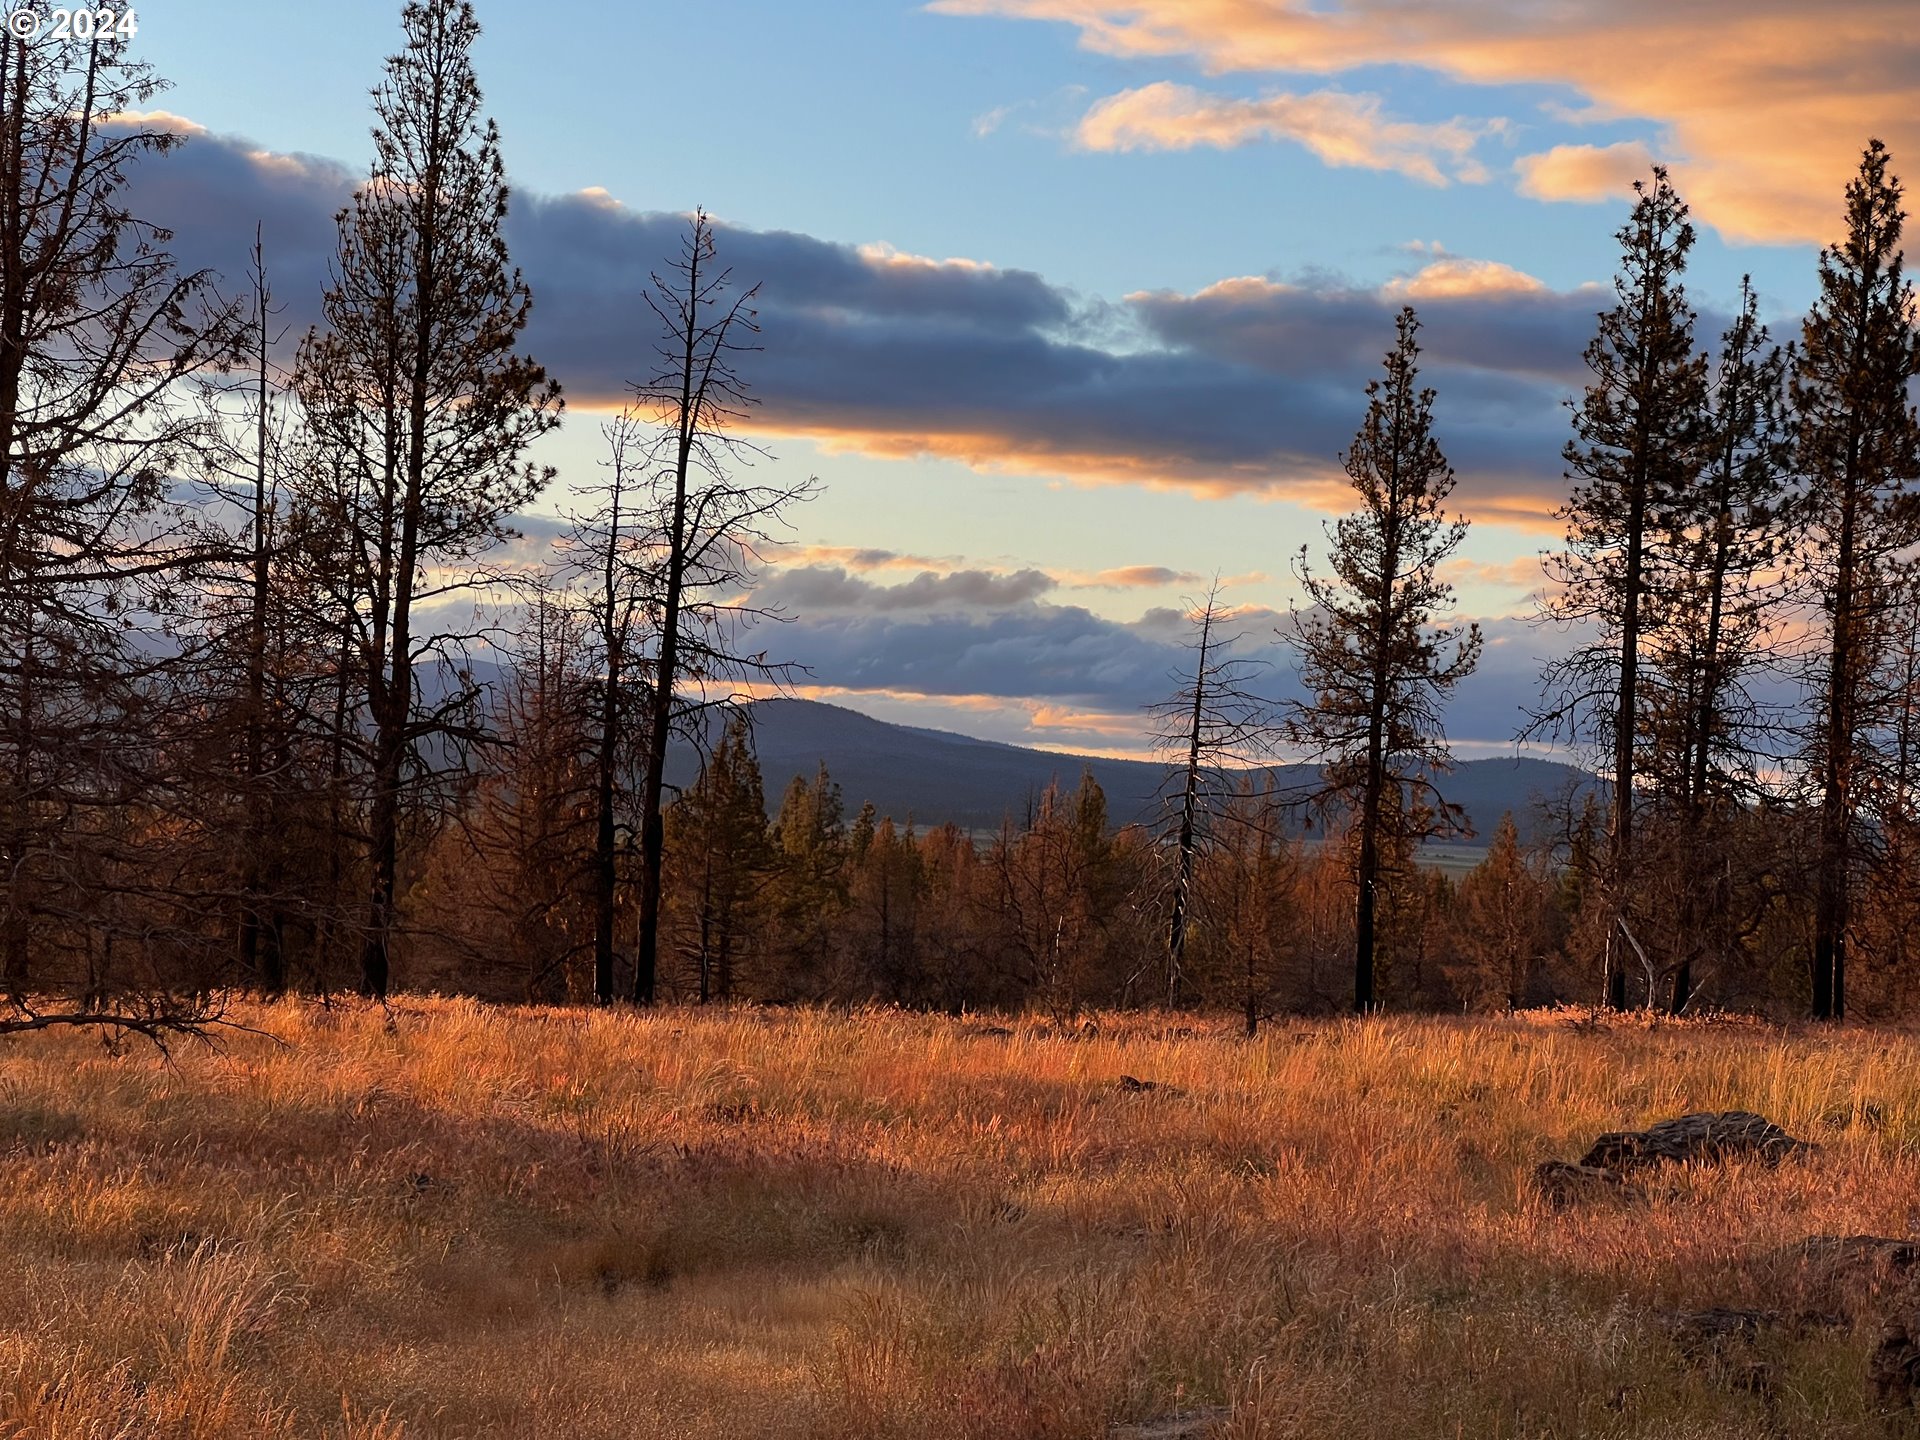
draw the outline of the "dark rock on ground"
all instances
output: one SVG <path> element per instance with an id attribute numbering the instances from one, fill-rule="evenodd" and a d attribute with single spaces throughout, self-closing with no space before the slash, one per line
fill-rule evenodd
<path id="1" fill-rule="evenodd" d="M 1626 1197 L 1638 1194 L 1637 1188 L 1627 1184 L 1619 1173 L 1612 1170 L 1549 1159 L 1537 1166 L 1533 1176 L 1534 1185 L 1550 1204 L 1559 1208 L 1603 1196 Z"/>
<path id="2" fill-rule="evenodd" d="M 1623 1196 L 1639 1194 L 1630 1177 L 1665 1163 L 1713 1163 L 1750 1157 L 1770 1166 L 1818 1149 L 1751 1111 L 1693 1113 L 1654 1124 L 1643 1131 L 1609 1132 L 1600 1136 L 1577 1164 L 1552 1159 L 1535 1167 L 1534 1186 L 1556 1208 L 1604 1195 Z"/>
<path id="3" fill-rule="evenodd" d="M 1182 1088 L 1161 1082 L 1141 1079 L 1130 1075 L 1122 1075 L 1114 1083 L 1114 1087 L 1122 1093 L 1135 1094 L 1158 1092 L 1173 1096 L 1184 1094 Z"/>
<path id="4" fill-rule="evenodd" d="M 1920 1280 L 1920 1239 L 1861 1235 L 1822 1235 L 1813 1236 L 1774 1255 L 1774 1264 L 1782 1280 L 1792 1285 L 1804 1302 L 1825 1307 L 1856 1319 L 1884 1314 L 1887 1298 L 1912 1294 L 1915 1282 Z"/>
<path id="5" fill-rule="evenodd" d="M 1881 1410 L 1912 1409 L 1920 1392 L 1920 1333 L 1920 1316 L 1910 1310 L 1888 1318 L 1881 1328 L 1869 1361 L 1868 1376 L 1870 1389 Z"/>
<path id="6" fill-rule="evenodd" d="M 1777 1310 L 1714 1307 L 1698 1310 L 1656 1312 L 1655 1321 L 1688 1360 L 1696 1362 L 1728 1356 L 1735 1348 L 1751 1344 L 1764 1332 L 1779 1329 L 1796 1336 L 1816 1329 L 1844 1327 L 1848 1323 L 1845 1314 L 1811 1310 L 1785 1312 Z"/>
<path id="7" fill-rule="evenodd" d="M 1742 1111 L 1694 1113 L 1658 1123 L 1642 1131 L 1609 1132 L 1600 1136 L 1579 1163 L 1584 1166 L 1624 1172 L 1664 1163 L 1715 1163 L 1731 1159 L 1756 1159 L 1770 1166 L 1819 1148 L 1793 1136 L 1758 1114 Z"/>
<path id="8" fill-rule="evenodd" d="M 1868 1366 L 1868 1389 L 1882 1412 L 1920 1408 L 1920 1238 L 1820 1234 L 1773 1253 L 1768 1263 L 1781 1294 L 1800 1302 L 1797 1309 L 1741 1309 L 1721 1307 L 1657 1313 L 1654 1318 L 1689 1364 L 1699 1367 L 1720 1384 L 1771 1398 L 1775 1374 L 1757 1342 L 1772 1331 L 1798 1337 L 1816 1329 L 1844 1329 L 1861 1322 L 1878 1322 Z"/>
<path id="9" fill-rule="evenodd" d="M 1835 1267 L 1854 1268 L 1868 1267 L 1902 1275 L 1920 1264 L 1920 1238 L 1887 1237 L 1870 1235 L 1841 1236 L 1823 1234 L 1812 1236 L 1790 1248 L 1787 1255 Z"/>

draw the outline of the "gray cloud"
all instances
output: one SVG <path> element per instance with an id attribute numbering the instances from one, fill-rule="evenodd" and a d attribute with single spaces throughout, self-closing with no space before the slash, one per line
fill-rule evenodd
<path id="1" fill-rule="evenodd" d="M 1085 300 L 1029 272 L 898 256 L 787 232 L 721 227 L 720 254 L 743 282 L 759 281 L 763 352 L 749 362 L 768 428 L 821 433 L 889 453 L 933 452 L 1030 468 L 1160 482 L 1329 496 L 1325 486 L 1362 413 L 1362 386 L 1379 370 L 1400 292 L 1359 290 L 1328 279 L 1293 286 L 1234 281 L 1191 296 L 1151 293 L 1117 304 Z M 1421 297 L 1429 378 L 1438 387 L 1442 441 L 1460 473 L 1460 503 L 1482 515 L 1544 513 L 1562 490 L 1558 452 L 1566 432 L 1559 402 L 1580 382 L 1580 354 L 1604 296 L 1495 287 Z M 600 195 L 515 196 L 507 227 L 509 246 L 535 293 L 526 347 L 582 401 L 617 401 L 651 364 L 655 321 L 641 298 L 650 276 L 678 251 L 684 216 L 626 211 Z M 133 210 L 175 230 L 174 248 L 185 264 L 212 266 L 240 284 L 256 221 L 263 223 L 272 277 L 292 337 L 315 319 L 334 239 L 333 214 L 349 199 L 355 177 L 330 161 L 269 156 L 233 139 L 199 134 L 176 153 L 141 168 L 129 192 Z"/>
<path id="2" fill-rule="evenodd" d="M 758 600 L 794 613 L 886 613 L 908 611 L 946 612 L 1000 609 L 1024 605 L 1055 589 L 1058 583 L 1043 571 L 1027 569 L 1007 574 L 978 570 L 924 571 L 897 585 L 876 585 L 834 566 L 808 566 L 774 571 L 756 589 Z"/>

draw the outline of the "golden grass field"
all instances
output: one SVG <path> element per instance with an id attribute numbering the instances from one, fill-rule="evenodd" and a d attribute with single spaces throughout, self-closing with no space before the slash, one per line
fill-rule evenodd
<path id="1" fill-rule="evenodd" d="M 238 1006 L 232 1017 L 280 1038 L 232 1033 L 218 1047 L 110 1052 L 86 1036 L 24 1036 L 0 1048 L 0 1435 L 24 1437 L 683 1437 L 940 1440 L 1107 1436 L 1112 1426 L 1227 1405 L 1220 1437 L 1841 1436 L 1906 1433 L 1874 1412 L 1864 1379 L 1874 1326 L 1764 1334 L 1756 1348 L 1778 1381 L 1757 1395 L 1683 1359 L 1656 1319 L 1664 1307 L 1794 1305 L 1778 1248 L 1815 1233 L 1920 1231 L 1920 1041 L 1905 1033 L 1697 1024 L 1578 1030 L 1561 1018 L 1283 1022 L 1249 1043 L 1222 1022 L 1099 1016 L 1095 1034 L 901 1014 L 734 1010 L 589 1013 L 427 1000 L 396 1007 Z M 1675 1170 L 1649 1199 L 1552 1210 L 1531 1193 L 1535 1162 L 1577 1156 L 1597 1132 L 1698 1109 L 1753 1108 L 1826 1147 L 1804 1165 Z M 1180 1088 L 1127 1094 L 1122 1074 Z"/>

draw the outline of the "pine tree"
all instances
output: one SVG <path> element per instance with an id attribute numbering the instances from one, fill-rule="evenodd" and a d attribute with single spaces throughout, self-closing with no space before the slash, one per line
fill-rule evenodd
<path id="1" fill-rule="evenodd" d="M 1484 860 L 1461 880 L 1458 895 L 1462 940 L 1483 984 L 1491 981 L 1510 1012 L 1530 1003 L 1545 932 L 1552 888 L 1535 857 L 1522 848 L 1511 812 L 1500 820 Z"/>
<path id="2" fill-rule="evenodd" d="M 337 493 L 317 498 L 333 508 L 346 549 L 338 603 L 353 646 L 371 751 L 367 823 L 371 875 L 362 957 L 362 988 L 380 997 L 388 988 L 403 790 L 424 738 L 452 734 L 478 694 L 467 684 L 430 710 L 416 691 L 415 669 L 452 656 L 458 638 L 414 625 L 416 605 L 449 604 L 473 584 L 473 560 L 505 534 L 504 519 L 545 487 L 553 472 L 520 459 L 526 446 L 560 422 L 559 386 L 515 348 L 530 311 L 530 291 L 510 264 L 501 229 L 509 205 L 496 126 L 481 119 L 481 95 L 470 60 L 480 29 L 468 0 L 411 0 L 402 15 L 405 49 L 389 59 L 375 99 L 375 160 L 370 178 L 338 218 L 338 255 L 322 307 L 326 325 L 303 344 L 296 383 L 311 424 L 342 466 Z"/>
<path id="3" fill-rule="evenodd" d="M 822 761 L 812 780 L 797 774 L 789 784 L 773 827 L 778 867 L 775 902 L 779 921 L 779 944 L 786 962 L 786 991 L 792 994 L 817 995 L 831 986 L 836 955 L 834 941 L 847 898 L 845 868 L 848 841 L 842 793 Z"/>
<path id="4" fill-rule="evenodd" d="M 1450 764 L 1439 715 L 1445 698 L 1475 666 L 1482 645 L 1477 625 L 1459 629 L 1435 624 L 1454 596 L 1438 570 L 1463 542 L 1469 523 L 1442 510 L 1455 478 L 1433 435 L 1433 390 L 1417 388 L 1418 321 L 1410 307 L 1398 317 L 1396 347 L 1385 358 L 1386 379 L 1368 383 L 1368 414 L 1345 458 L 1346 471 L 1363 507 L 1333 526 L 1330 579 L 1309 569 L 1304 546 L 1297 568 L 1312 608 L 1295 616 L 1290 638 L 1301 659 L 1302 679 L 1313 699 L 1291 704 L 1284 722 L 1287 737 L 1325 765 L 1324 780 L 1313 801 L 1324 812 L 1343 810 L 1351 816 L 1357 896 L 1354 961 L 1354 1009 L 1374 1009 L 1378 888 L 1394 857 L 1415 839 L 1456 828 L 1458 815 L 1440 799 L 1434 778 Z"/>
<path id="5" fill-rule="evenodd" d="M 775 868 L 775 854 L 767 822 L 762 778 L 746 713 L 734 715 L 702 766 L 698 780 L 666 812 L 667 857 L 681 936 L 679 946 L 693 970 L 698 1001 L 729 1001 L 735 996 L 745 955 L 759 926 L 763 890 Z"/>
<path id="6" fill-rule="evenodd" d="M 1882 142 L 1871 140 L 1846 194 L 1847 236 L 1820 255 L 1820 294 L 1804 323 L 1793 383 L 1799 465 L 1810 484 L 1805 549 L 1829 631 L 1812 683 L 1819 705 L 1808 732 L 1804 759 L 1818 799 L 1818 849 L 1810 998 L 1815 1019 L 1839 1019 L 1845 1014 L 1847 952 L 1854 896 L 1866 852 L 1863 809 L 1876 750 L 1875 732 L 1885 721 L 1884 691 L 1874 680 L 1888 655 L 1895 560 L 1920 537 L 1911 482 L 1920 477 L 1920 426 L 1909 398 L 1909 384 L 1920 370 L 1920 334 L 1916 334 L 1913 287 L 1903 278 L 1901 188 Z"/>
<path id="7" fill-rule="evenodd" d="M 1653 572 L 1651 546 L 1677 500 L 1690 488 L 1699 469 L 1706 386 L 1706 359 L 1694 353 L 1694 316 L 1680 281 L 1695 233 L 1663 167 L 1655 166 L 1651 184 L 1636 181 L 1633 216 L 1617 236 L 1623 250 L 1614 308 L 1603 313 L 1584 359 L 1594 377 L 1574 413 L 1575 436 L 1563 451 L 1575 489 L 1560 514 L 1566 525 L 1566 550 L 1548 560 L 1548 576 L 1557 586 L 1546 604 L 1546 617 L 1563 625 L 1595 624 L 1602 639 L 1549 666 L 1542 680 L 1550 698 L 1526 730 L 1594 742 L 1609 751 L 1612 771 L 1606 882 L 1614 913 L 1608 933 L 1606 1003 L 1625 1005 L 1625 968 L 1611 962 L 1626 925 L 1633 881 L 1636 766 L 1645 700 L 1640 691 Z"/>
<path id="8" fill-rule="evenodd" d="M 1654 802 L 1652 850 L 1671 891 L 1671 1011 L 1680 1013 L 1694 990 L 1696 960 L 1729 952 L 1733 821 L 1738 809 L 1761 795 L 1766 722 L 1750 685 L 1769 658 L 1772 620 L 1784 597 L 1778 576 L 1792 542 L 1791 445 L 1785 412 L 1787 355 L 1769 343 L 1751 286 L 1743 281 L 1740 311 L 1725 335 L 1702 422 L 1698 483 L 1672 497 L 1651 555 L 1643 767 Z"/>

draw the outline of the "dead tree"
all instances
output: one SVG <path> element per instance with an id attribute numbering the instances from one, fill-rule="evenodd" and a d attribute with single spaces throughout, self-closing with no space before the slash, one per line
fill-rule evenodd
<path id="1" fill-rule="evenodd" d="M 1196 860 L 1211 839 L 1215 819 L 1234 794 L 1231 773 L 1243 767 L 1269 738 L 1268 704 L 1250 689 L 1258 662 L 1230 653 L 1241 635 L 1220 631 L 1231 622 L 1231 612 L 1221 605 L 1217 579 L 1201 603 L 1189 607 L 1193 671 L 1178 675 L 1179 689 L 1168 699 L 1153 706 L 1157 747 L 1177 757 L 1164 789 L 1168 815 L 1161 840 L 1172 839 L 1174 868 L 1168 905 L 1166 995 L 1169 1006 L 1179 1004 L 1184 976 L 1184 957 L 1194 909 Z"/>
<path id="2" fill-rule="evenodd" d="M 646 299 L 662 328 L 655 371 L 634 389 L 633 413 L 653 424 L 649 441 L 629 432 L 650 471 L 651 504 L 646 516 L 653 544 L 657 635 L 641 726 L 640 853 L 637 948 L 630 998 L 647 1005 L 655 999 L 664 837 L 662 810 L 667 749 L 673 733 L 692 736 L 704 711 L 733 702 L 742 682 L 777 683 L 790 669 L 740 644 L 744 630 L 770 613 L 735 599 L 785 507 L 812 494 L 813 480 L 785 486 L 741 482 L 733 472 L 763 454 L 732 431 L 755 403 L 736 366 L 740 356 L 758 348 L 754 302 L 758 286 L 739 291 L 717 259 L 714 225 L 704 211 L 695 213 L 667 279 L 656 273 Z"/>

